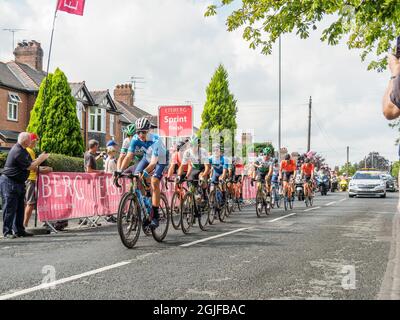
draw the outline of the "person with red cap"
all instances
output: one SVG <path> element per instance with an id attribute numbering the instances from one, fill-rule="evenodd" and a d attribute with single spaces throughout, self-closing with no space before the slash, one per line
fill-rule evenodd
<path id="1" fill-rule="evenodd" d="M 24 227 L 27 228 L 34 209 L 35 208 L 37 199 L 36 192 L 37 170 L 40 173 L 48 173 L 52 172 L 52 168 L 48 167 L 39 167 L 33 170 L 30 170 L 28 178 L 25 183 L 25 205 L 26 203 L 24 218 Z M 33 162 L 36 160 L 36 155 L 34 150 L 39 139 L 38 135 L 35 133 L 30 133 L 31 142 L 28 148 L 26 149 L 30 156 Z"/>

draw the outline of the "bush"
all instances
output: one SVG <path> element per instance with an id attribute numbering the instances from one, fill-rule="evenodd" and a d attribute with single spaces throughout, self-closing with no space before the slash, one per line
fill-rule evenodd
<path id="1" fill-rule="evenodd" d="M 84 159 L 82 158 L 78 158 L 70 157 L 62 155 L 55 154 L 51 154 L 50 156 L 44 165 L 51 167 L 52 167 L 54 172 L 84 172 Z"/>
<path id="2" fill-rule="evenodd" d="M 7 157 L 7 154 L 5 153 L 0 152 L 0 168 L 4 168 Z"/>

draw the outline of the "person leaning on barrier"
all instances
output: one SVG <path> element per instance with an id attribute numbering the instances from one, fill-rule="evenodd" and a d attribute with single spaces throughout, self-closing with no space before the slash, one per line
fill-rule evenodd
<path id="1" fill-rule="evenodd" d="M 28 177 L 27 181 L 25 183 L 26 192 L 25 193 L 25 203 L 26 205 L 25 210 L 24 227 L 27 228 L 33 211 L 35 207 L 37 199 L 36 192 L 37 170 L 31 170 Z M 30 156 L 32 161 L 36 161 L 36 155 L 34 150 L 39 139 L 38 135 L 34 133 L 30 133 L 31 142 L 30 146 L 26 149 Z M 39 167 L 39 173 L 44 174 L 52 172 L 52 168 L 48 167 Z"/>
<path id="2" fill-rule="evenodd" d="M 89 143 L 89 150 L 85 153 L 84 158 L 84 162 L 85 172 L 90 173 L 103 173 L 103 171 L 99 170 L 97 170 L 97 166 L 96 161 L 103 157 L 105 153 L 99 153 L 101 154 L 97 156 L 97 154 L 99 146 L 99 142 L 96 140 L 90 140 Z"/>
<path id="3" fill-rule="evenodd" d="M 24 132 L 18 135 L 18 143 L 13 146 L 8 155 L 3 172 L 3 174 L 0 178 L 0 194 L 2 198 L 3 208 L 3 233 L 5 238 L 12 239 L 19 237 L 25 237 L 32 236 L 32 234 L 26 232 L 23 224 L 24 220 L 24 210 L 25 182 L 29 175 L 29 170 L 36 170 L 44 161 L 48 159 L 49 155 L 43 152 L 34 162 L 31 158 L 26 149 L 31 143 L 31 138 L 29 133 Z"/>

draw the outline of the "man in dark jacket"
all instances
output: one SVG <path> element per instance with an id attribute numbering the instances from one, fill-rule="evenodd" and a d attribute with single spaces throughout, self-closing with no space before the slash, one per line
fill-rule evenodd
<path id="1" fill-rule="evenodd" d="M 26 232 L 23 225 L 24 215 L 25 182 L 29 175 L 29 170 L 36 170 L 47 159 L 49 155 L 45 153 L 41 154 L 33 163 L 29 154 L 25 149 L 30 146 L 31 141 L 30 134 L 25 132 L 19 135 L 17 144 L 13 146 L 8 155 L 2 175 L 0 178 L 0 196 L 2 197 L 3 209 L 3 234 L 5 238 L 12 239 L 19 237 L 27 237 L 32 235 Z"/>

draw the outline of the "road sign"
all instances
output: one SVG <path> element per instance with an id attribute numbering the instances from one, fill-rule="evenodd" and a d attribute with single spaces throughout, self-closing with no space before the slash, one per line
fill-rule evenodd
<path id="1" fill-rule="evenodd" d="M 193 135 L 193 110 L 192 106 L 159 106 L 159 135 L 163 137 L 189 137 Z"/>

